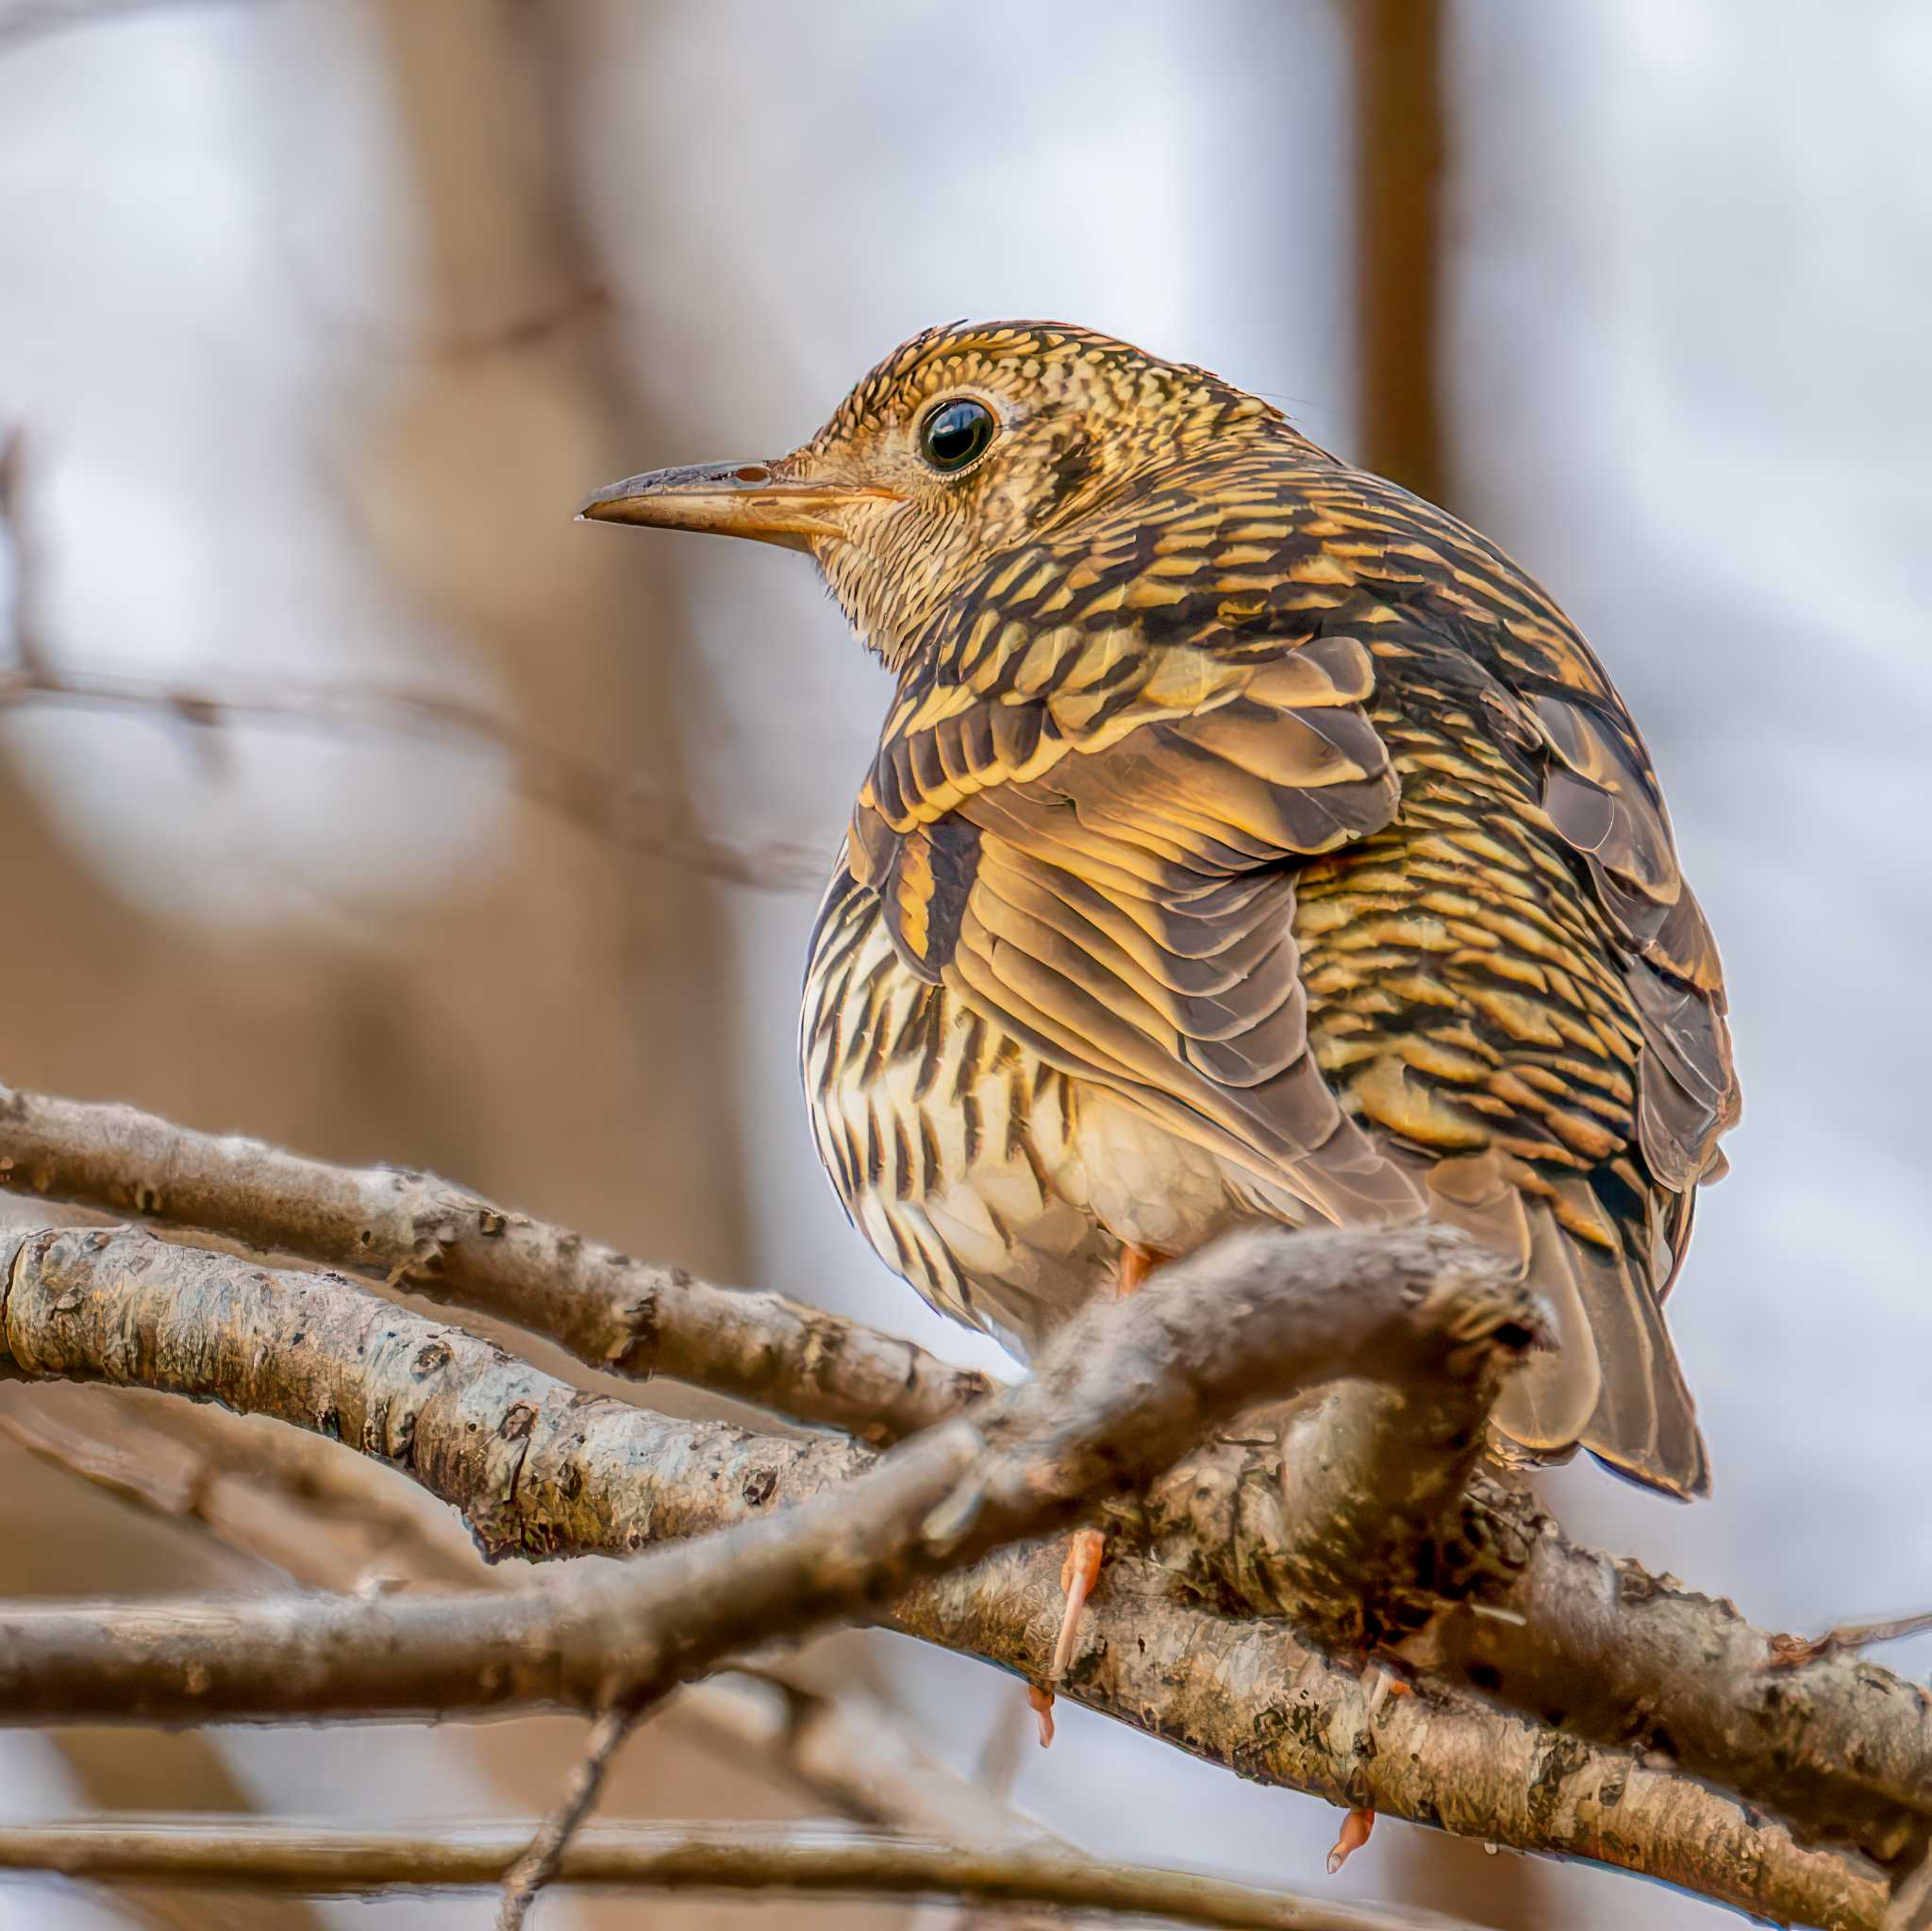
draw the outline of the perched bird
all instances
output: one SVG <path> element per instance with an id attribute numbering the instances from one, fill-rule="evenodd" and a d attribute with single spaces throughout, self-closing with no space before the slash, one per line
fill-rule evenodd
<path id="1" fill-rule="evenodd" d="M 657 472 L 600 491 L 585 516 L 751 537 L 805 549 L 898 685 L 809 945 L 800 1046 L 817 1144 L 842 1202 L 881 1256 L 934 1306 L 1024 1352 L 1096 1291 L 1123 1289 L 1241 1217 L 1366 1228 L 1425 1217 L 1458 1226 L 1514 1263 L 1555 1309 L 1560 1342 L 1511 1383 L 1495 1416 L 1502 1445 L 1526 1458 L 1560 1458 L 1577 1446 L 1678 1496 L 1707 1489 L 1707 1459 L 1661 1307 L 1684 1257 L 1697 1186 L 1723 1171 L 1718 1140 L 1740 1113 L 1717 949 L 1680 868 L 1645 744 L 1591 651 L 1546 593 L 1487 541 L 1433 505 L 1320 450 L 1268 404 L 1205 372 L 1070 325 L 1014 323 L 929 330 L 867 374 L 814 439 L 781 459 Z M 1075 1547 L 1070 1592 L 1091 1581 L 1098 1542 Z"/>

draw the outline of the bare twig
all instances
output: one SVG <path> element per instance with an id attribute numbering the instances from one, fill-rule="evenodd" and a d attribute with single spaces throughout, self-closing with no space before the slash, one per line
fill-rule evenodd
<path id="1" fill-rule="evenodd" d="M 683 1823 L 650 1827 L 590 1826 L 562 1855 L 560 1882 L 605 1889 L 913 1899 L 938 1897 L 1052 1906 L 1241 1931 L 1471 1931 L 1471 1927 L 1433 1912 L 1325 1900 L 1245 1886 L 1195 1873 L 1111 1861 L 1104 1864 L 1043 1844 L 962 1846 L 910 1838 Z M 0 1826 L 0 1869 L 52 1871 L 74 1877 L 345 1895 L 393 1889 L 473 1889 L 496 1884 L 516 1857 L 527 1830 L 437 1831 L 432 1837 L 197 1819 L 176 1823 L 97 1821 L 83 1824 Z"/>
<path id="2" fill-rule="evenodd" d="M 1932 1631 L 1932 1612 L 1920 1612 L 1897 1618 L 1839 1625 L 1813 1639 L 1784 1633 L 1771 1635 L 1769 1663 L 1775 1668 L 1795 1668 L 1837 1655 L 1855 1654 L 1875 1644 L 1907 1640 Z"/>
<path id="3" fill-rule="evenodd" d="M 47 705 L 142 716 L 205 731 L 236 724 L 300 730 L 337 738 L 397 737 L 441 744 L 499 759 L 518 793 L 583 830 L 631 851 L 684 865 L 726 881 L 770 891 L 795 892 L 819 889 L 827 868 L 826 845 L 787 841 L 745 842 L 705 830 L 641 769 L 615 775 L 518 729 L 489 707 L 452 692 L 280 680 L 270 685 L 224 675 L 219 682 L 154 679 L 67 665 L 57 668 L 43 657 L 0 678 L 0 708 Z"/>
<path id="4" fill-rule="evenodd" d="M 356 686 L 286 678 L 266 682 L 222 674 L 218 681 L 144 677 L 58 661 L 42 631 L 40 558 L 25 507 L 25 440 L 18 427 L 0 433 L 0 532 L 10 538 L 14 564 L 9 660 L 0 672 L 0 707 L 59 707 L 133 715 L 204 732 L 237 724 L 303 731 L 341 739 L 385 737 L 439 744 L 498 762 L 520 795 L 595 838 L 741 886 L 785 893 L 819 890 L 825 877 L 829 841 L 743 841 L 708 830 L 648 772 L 608 773 L 561 747 L 543 741 L 486 705 L 451 691 Z M 0 47 L 8 37 L 8 17 L 0 10 Z"/>
<path id="5" fill-rule="evenodd" d="M 572 1841 L 593 1810 L 613 1760 L 637 1722 L 636 1712 L 627 1706 L 614 1706 L 602 1711 L 593 1722 L 584 1752 L 572 1772 L 563 1798 L 537 1828 L 526 1846 L 504 1875 L 497 1920 L 498 1931 L 521 1931 L 538 1893 L 557 1878 Z"/>
<path id="6" fill-rule="evenodd" d="M 0 1186 L 204 1229 L 260 1250 L 362 1272 L 547 1335 L 583 1360 L 637 1380 L 665 1374 L 880 1440 L 895 1439 L 958 1412 L 991 1386 L 985 1376 L 948 1366 L 912 1344 L 779 1295 L 718 1288 L 674 1268 L 641 1261 L 496 1205 L 429 1174 L 328 1165 L 244 1139 L 199 1134 L 130 1107 L 55 1099 L 0 1087 Z"/>

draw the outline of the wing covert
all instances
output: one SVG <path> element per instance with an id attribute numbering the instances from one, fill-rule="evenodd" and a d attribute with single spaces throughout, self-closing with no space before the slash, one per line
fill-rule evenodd
<path id="1" fill-rule="evenodd" d="M 900 956 L 926 978 L 956 982 L 974 1004 L 1058 1067 L 1122 1093 L 1163 1124 L 1336 1219 L 1407 1217 L 1418 1209 L 1416 1187 L 1346 1115 L 1310 1055 L 1293 920 L 1293 862 L 1389 824 L 1400 794 L 1387 749 L 1363 707 L 1374 688 L 1374 658 L 1359 638 L 1335 634 L 1226 652 L 1114 640 L 1025 691 L 1024 677 L 966 702 L 908 694 L 897 707 L 855 816 L 849 846 L 854 872 L 878 888 Z"/>

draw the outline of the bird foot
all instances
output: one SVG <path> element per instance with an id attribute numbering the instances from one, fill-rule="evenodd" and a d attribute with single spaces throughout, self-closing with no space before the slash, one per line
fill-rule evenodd
<path id="1" fill-rule="evenodd" d="M 1383 1663 L 1372 1658 L 1365 1667 L 1363 1678 L 1369 1689 L 1367 1714 L 1372 1719 L 1378 1714 L 1386 1701 L 1402 1699 L 1415 1695 L 1414 1687 Z"/>
<path id="2" fill-rule="evenodd" d="M 1067 1598 L 1049 1673 L 1049 1682 L 1058 1682 L 1072 1658 L 1083 1609 L 1101 1570 L 1105 1542 L 1102 1531 L 1082 1528 L 1074 1535 L 1062 1571 L 1061 1585 Z M 1153 1270 L 1168 1257 L 1155 1251 L 1128 1244 L 1121 1248 L 1115 1283 L 1118 1298 L 1126 1298 L 1140 1290 Z M 1040 1747 L 1051 1747 L 1055 1735 L 1053 1690 L 1044 1684 L 1033 1684 L 1028 1687 L 1028 1703 L 1038 1721 Z"/>
<path id="3" fill-rule="evenodd" d="M 1341 1872 L 1350 1856 L 1368 1842 L 1375 1819 L 1375 1813 L 1372 1808 L 1357 1807 L 1346 1812 L 1336 1841 L 1326 1859 L 1326 1870 L 1331 1876 Z"/>

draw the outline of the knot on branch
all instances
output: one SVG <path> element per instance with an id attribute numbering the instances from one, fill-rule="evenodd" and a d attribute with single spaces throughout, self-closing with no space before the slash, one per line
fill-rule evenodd
<path id="1" fill-rule="evenodd" d="M 1545 1301 L 1490 1257 L 1464 1248 L 1424 1296 L 1418 1311 L 1427 1330 L 1443 1348 L 1441 1369 L 1454 1379 L 1475 1381 L 1490 1368 L 1507 1369 L 1532 1350 L 1553 1345 L 1557 1331 L 1554 1314 Z"/>

